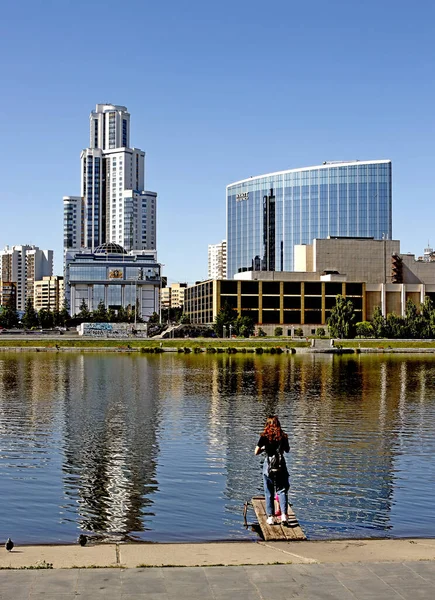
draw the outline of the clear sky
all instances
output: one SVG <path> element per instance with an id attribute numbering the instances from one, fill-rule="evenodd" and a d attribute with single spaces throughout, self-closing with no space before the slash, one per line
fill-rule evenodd
<path id="1" fill-rule="evenodd" d="M 1 137 L 0 246 L 29 243 L 55 250 L 55 273 L 62 273 L 63 213 L 62 196 L 80 194 L 80 150 L 88 145 L 89 114 L 97 102 L 125 105 L 131 114 L 131 144 L 146 151 L 147 189 L 158 192 L 158 255 L 169 281 L 194 281 L 207 277 L 207 245 L 225 239 L 225 185 L 256 174 L 319 164 L 325 160 L 393 159 L 393 238 L 402 240 L 401 251 L 421 254 L 428 241 L 435 247 L 434 159 L 435 63 L 435 4 L 430 0 L 365 0 L 295 1 L 222 0 L 215 2 L 192 0 L 146 1 L 24 0 L 4 3 L 0 20 L 0 133 Z"/>

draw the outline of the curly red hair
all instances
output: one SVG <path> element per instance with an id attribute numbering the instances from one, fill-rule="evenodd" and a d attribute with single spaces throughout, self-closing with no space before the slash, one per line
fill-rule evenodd
<path id="1" fill-rule="evenodd" d="M 286 433 L 282 429 L 279 420 L 277 416 L 273 416 L 267 418 L 265 426 L 263 431 L 261 435 L 268 438 L 269 442 L 276 441 L 280 442 L 288 437 Z"/>

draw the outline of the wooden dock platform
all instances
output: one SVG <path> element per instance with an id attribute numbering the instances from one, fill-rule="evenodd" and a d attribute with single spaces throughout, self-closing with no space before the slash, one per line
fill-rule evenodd
<path id="1" fill-rule="evenodd" d="M 254 509 L 265 541 L 299 541 L 307 539 L 290 505 L 288 507 L 288 521 L 287 525 L 281 525 L 280 517 L 276 517 L 276 524 L 272 525 L 267 525 L 267 516 L 264 496 L 254 496 L 251 501 Z M 275 509 L 278 510 L 278 504 L 275 500 Z"/>

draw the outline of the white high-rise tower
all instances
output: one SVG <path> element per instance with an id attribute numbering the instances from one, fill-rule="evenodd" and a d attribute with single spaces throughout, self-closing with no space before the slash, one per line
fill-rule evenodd
<path id="1" fill-rule="evenodd" d="M 109 104 L 97 104 L 96 109 L 90 113 L 90 146 L 81 152 L 81 203 L 78 197 L 64 196 L 64 249 L 87 248 L 93 250 L 100 245 L 107 242 L 117 243 L 128 251 L 156 250 L 156 215 L 157 193 L 144 191 L 145 169 L 145 151 L 130 147 L 130 116 L 126 107 Z"/>
<path id="2" fill-rule="evenodd" d="M 225 279 L 227 270 L 227 247 L 226 240 L 224 240 L 217 244 L 208 245 L 208 277 L 211 279 Z"/>

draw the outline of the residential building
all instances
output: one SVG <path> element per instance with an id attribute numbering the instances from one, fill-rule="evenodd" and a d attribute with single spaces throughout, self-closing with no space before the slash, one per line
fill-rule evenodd
<path id="1" fill-rule="evenodd" d="M 14 282 L 2 281 L 0 285 L 0 306 L 7 307 L 5 306 L 11 306 L 16 307 L 16 285 Z"/>
<path id="2" fill-rule="evenodd" d="M 53 250 L 40 250 L 37 246 L 31 245 L 18 245 L 13 247 L 6 246 L 4 250 L 0 252 L 0 287 L 3 287 L 3 283 L 14 283 L 16 292 L 16 309 L 24 312 L 27 299 L 31 298 L 33 303 L 34 297 L 34 282 L 41 279 L 45 276 L 52 276 L 53 270 Z"/>
<path id="3" fill-rule="evenodd" d="M 323 239 L 329 236 L 370 237 L 379 240 L 392 238 L 392 167 L 390 159 L 370 161 L 326 162 L 318 166 L 287 170 L 249 178 L 227 185 L 227 276 L 232 279 L 237 273 L 245 271 L 294 271 L 294 245 L 311 244 L 314 239 Z"/>
<path id="4" fill-rule="evenodd" d="M 107 243 L 100 246 L 93 252 L 89 250 L 81 251 L 68 250 L 65 254 L 66 273 L 65 280 L 65 297 L 72 316 L 78 314 L 84 300 L 89 311 L 95 311 L 102 300 L 107 309 L 111 308 L 116 311 L 121 308 L 138 307 L 138 315 L 146 322 L 154 312 L 159 312 L 159 292 L 161 285 L 161 267 L 157 260 L 155 251 L 139 251 L 127 253 L 121 246 L 113 243 Z"/>
<path id="5" fill-rule="evenodd" d="M 217 244 L 212 244 L 208 246 L 208 279 L 223 279 L 227 277 L 227 244 L 226 239 Z"/>
<path id="6" fill-rule="evenodd" d="M 130 148 L 130 116 L 126 107 L 109 104 L 97 104 L 96 109 L 90 113 L 90 146 L 81 152 L 81 196 L 64 196 L 64 250 L 95 249 L 103 243 L 117 243 L 128 251 L 137 250 L 156 250 L 156 232 L 157 193 L 144 191 L 145 173 L 145 152 L 136 148 Z"/>
<path id="7" fill-rule="evenodd" d="M 55 310 L 60 310 L 63 308 L 64 300 L 64 278 L 60 276 L 47 276 L 39 280 L 34 282 L 34 308 L 38 311 L 42 309 Z"/>
<path id="8" fill-rule="evenodd" d="M 160 300 L 161 308 L 163 309 L 167 309 L 171 308 L 171 288 L 168 286 L 160 288 Z"/>
<path id="9" fill-rule="evenodd" d="M 183 308 L 185 299 L 185 291 L 187 288 L 187 283 L 172 283 L 171 286 L 171 308 Z"/>
<path id="10" fill-rule="evenodd" d="M 169 286 L 160 289 L 160 299 L 162 308 L 183 308 L 184 304 L 185 295 L 185 291 L 187 288 L 187 283 L 174 283 Z"/>

